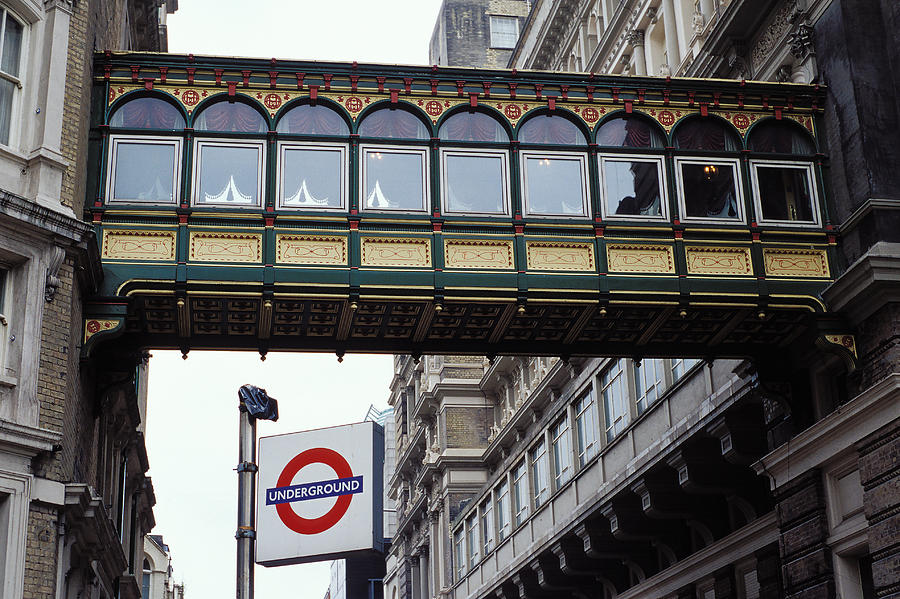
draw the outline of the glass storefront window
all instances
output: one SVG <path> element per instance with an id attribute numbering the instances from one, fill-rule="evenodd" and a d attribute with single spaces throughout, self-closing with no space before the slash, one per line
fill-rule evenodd
<path id="1" fill-rule="evenodd" d="M 181 140 L 149 138 L 123 138 L 112 135 L 110 149 L 109 187 L 106 195 L 109 202 L 126 202 L 171 204 L 177 201 L 180 166 Z"/>

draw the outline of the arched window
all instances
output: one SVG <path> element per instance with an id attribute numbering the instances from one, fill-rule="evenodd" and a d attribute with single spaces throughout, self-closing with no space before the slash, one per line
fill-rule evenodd
<path id="1" fill-rule="evenodd" d="M 446 118 L 439 131 L 439 139 L 448 142 L 440 151 L 443 210 L 448 213 L 469 214 L 509 214 L 509 150 L 486 146 L 477 142 L 509 143 L 509 136 L 499 122 L 486 114 L 475 112 L 461 112 Z M 460 145 L 456 147 L 448 147 L 455 142 Z"/>
<path id="2" fill-rule="evenodd" d="M 780 121 L 772 119 L 757 124 L 750 132 L 748 145 L 753 157 L 750 161 L 755 210 L 760 223 L 770 224 L 818 225 L 821 221 L 815 189 L 813 163 L 814 145 L 807 132 L 791 121 Z"/>
<path id="3" fill-rule="evenodd" d="M 143 97 L 128 101 L 114 112 L 110 120 L 112 131 L 109 142 L 109 158 L 106 197 L 109 203 L 176 204 L 180 187 L 182 139 L 166 132 L 181 132 L 185 126 L 184 116 L 173 105 L 159 98 Z M 121 134 L 117 129 L 132 129 L 147 130 L 147 134 L 134 132 Z"/>
<path id="4" fill-rule="evenodd" d="M 194 128 L 199 131 L 222 132 L 243 135 L 239 138 L 199 138 L 195 141 L 193 182 L 194 186 L 193 201 L 195 205 L 219 205 L 262 206 L 262 174 L 264 170 L 264 140 L 261 135 L 268 131 L 268 126 L 263 116 L 251 106 L 238 102 L 219 102 L 205 108 L 195 117 Z M 254 133 L 257 139 L 247 138 Z"/>
<path id="5" fill-rule="evenodd" d="M 603 218 L 644 219 L 664 220 L 668 218 L 663 158 L 662 154 L 655 156 L 644 153 L 634 154 L 603 152 L 602 148 L 622 148 L 661 149 L 664 145 L 664 138 L 659 128 L 646 119 L 635 116 L 625 116 L 607 120 L 597 129 L 596 140 L 601 149 L 599 156 L 603 200 L 602 205 Z"/>
<path id="6" fill-rule="evenodd" d="M 521 145 L 520 157 L 522 174 L 521 179 L 523 205 L 525 215 L 543 217 L 588 217 L 588 201 L 586 137 L 579 128 L 563 116 L 538 115 L 521 124 L 517 135 Z M 546 145 L 574 146 L 579 151 L 546 149 Z"/>
<path id="7" fill-rule="evenodd" d="M 362 210 L 421 212 L 427 212 L 429 196 L 429 183 L 427 175 L 429 168 L 428 149 L 423 145 L 414 146 L 385 145 L 374 140 L 360 145 L 360 157 L 362 176 L 362 189 L 361 206 Z M 401 109 L 384 108 L 368 114 L 359 125 L 358 132 L 364 138 L 387 138 L 405 140 L 428 140 L 429 134 L 423 122 L 412 114 Z"/>
<path id="8" fill-rule="evenodd" d="M 142 565 L 142 584 L 141 597 L 144 599 L 150 599 L 150 594 L 152 570 L 149 560 L 145 558 Z"/>
<path id="9" fill-rule="evenodd" d="M 686 152 L 680 153 L 675 160 L 679 194 L 679 202 L 682 219 L 686 221 L 704 221 L 728 223 L 745 222 L 738 158 L 720 155 L 713 157 L 690 156 L 691 153 L 728 152 L 736 153 L 741 147 L 740 140 L 731 126 L 716 118 L 695 117 L 686 120 L 677 126 L 673 134 L 675 147 Z"/>
<path id="10" fill-rule="evenodd" d="M 298 134 L 328 136 L 349 136 L 349 129 L 343 118 L 333 110 L 320 104 L 315 106 L 306 104 L 298 106 L 290 110 L 280 118 L 276 129 L 279 134 Z"/>
<path id="11" fill-rule="evenodd" d="M 344 143 L 313 141 L 279 141 L 278 148 L 279 165 L 278 174 L 278 209 L 323 210 L 338 210 L 346 208 L 348 171 L 348 145 Z M 289 134 L 344 137 L 349 136 L 349 128 L 343 118 L 330 108 L 319 104 L 298 106 L 290 110 L 280 119 L 276 129 L 279 134 Z"/>

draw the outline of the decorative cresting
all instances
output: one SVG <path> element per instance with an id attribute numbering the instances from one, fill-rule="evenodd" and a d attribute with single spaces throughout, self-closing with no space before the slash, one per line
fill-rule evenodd
<path id="1" fill-rule="evenodd" d="M 84 355 L 103 347 L 133 349 L 148 347 L 352 351 L 428 353 L 774 358 L 811 339 L 853 362 L 856 342 L 838 315 L 829 313 L 819 296 L 835 275 L 836 234 L 829 220 L 816 141 L 824 105 L 821 88 L 786 84 L 143 54 L 105 53 L 96 56 L 89 182 L 85 206 L 95 226 L 104 272 L 100 293 L 85 306 Z"/>

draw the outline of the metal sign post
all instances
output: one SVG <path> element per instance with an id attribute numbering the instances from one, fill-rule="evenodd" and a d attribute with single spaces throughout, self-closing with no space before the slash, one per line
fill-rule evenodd
<path id="1" fill-rule="evenodd" d="M 239 391 L 239 462 L 237 467 L 238 477 L 238 508 L 236 537 L 237 542 L 236 599 L 253 599 L 254 585 L 255 540 L 256 536 L 255 521 L 256 473 L 258 469 L 256 461 L 256 419 L 265 419 L 274 421 L 278 419 L 277 401 L 267 395 L 265 390 L 249 385 L 243 385 Z"/>

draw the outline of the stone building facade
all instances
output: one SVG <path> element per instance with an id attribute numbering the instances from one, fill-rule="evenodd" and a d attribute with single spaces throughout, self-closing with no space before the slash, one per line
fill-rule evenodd
<path id="1" fill-rule="evenodd" d="M 0 596 L 28 598 L 139 597 L 143 535 L 153 527 L 153 495 L 143 438 L 143 399 L 147 372 L 142 356 L 127 356 L 101 376 L 82 365 L 81 346 L 85 336 L 81 314 L 82 297 L 91 294 L 101 275 L 92 226 L 82 220 L 87 163 L 86 154 L 92 57 L 94 50 L 115 49 L 165 50 L 164 14 L 175 9 L 176 3 L 146 0 L 82 1 L 3 0 L 0 4 L 3 40 L 0 61 L 0 320 L 0 541 Z"/>
<path id="2" fill-rule="evenodd" d="M 856 330 L 858 366 L 854 371 L 814 349 L 794 366 L 728 361 L 497 358 L 493 363 L 454 357 L 396 358 L 391 401 L 397 415 L 398 465 L 389 485 L 398 502 L 398 530 L 388 562 L 387 596 L 400 598 L 647 597 L 672 599 L 771 598 L 879 598 L 900 596 L 898 515 L 900 368 L 897 336 L 900 253 L 900 203 L 896 145 L 888 134 L 898 125 L 898 7 L 890 1 L 812 0 L 536 0 L 507 66 L 511 68 L 616 73 L 635 76 L 708 77 L 815 83 L 827 85 L 827 145 L 821 158 L 826 167 L 830 225 L 840 237 L 845 269 L 822 299 Z"/>
<path id="3" fill-rule="evenodd" d="M 429 62 L 434 65 L 445 66 L 464 66 L 488 68 L 504 68 L 509 59 L 531 6 L 531 0 L 443 0 L 431 39 L 429 50 Z"/>

